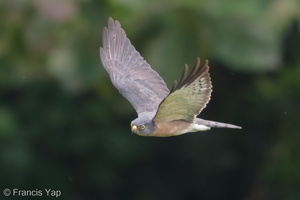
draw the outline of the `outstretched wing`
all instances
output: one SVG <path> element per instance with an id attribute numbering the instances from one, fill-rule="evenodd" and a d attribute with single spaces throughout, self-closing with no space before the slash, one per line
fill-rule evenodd
<path id="1" fill-rule="evenodd" d="M 161 101 L 170 93 L 165 83 L 158 73 L 154 71 L 134 47 L 126 36 L 126 35 L 119 22 L 109 18 L 108 23 L 108 28 L 104 27 L 102 38 L 103 45 L 100 49 L 100 55 L 103 65 L 108 73 L 113 84 L 119 91 L 131 104 L 135 109 L 139 116 L 145 114 L 150 117 L 153 118 Z"/>
<path id="2" fill-rule="evenodd" d="M 172 89 L 170 94 L 164 99 L 160 105 L 156 114 L 153 120 L 157 122 L 168 122 L 176 120 L 183 120 L 188 122 L 192 122 L 195 116 L 199 114 L 206 106 L 207 103 L 209 102 L 212 90 L 212 86 L 209 73 L 208 72 L 209 70 L 208 61 L 206 60 L 203 67 L 199 68 L 200 63 L 200 59 L 198 57 L 195 66 L 189 76 L 187 76 L 188 70 L 188 65 L 185 65 L 183 74 L 179 83 L 175 82 Z"/>

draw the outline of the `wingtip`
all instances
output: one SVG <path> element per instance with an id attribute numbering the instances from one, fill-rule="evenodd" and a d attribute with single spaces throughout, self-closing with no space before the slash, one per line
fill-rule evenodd
<path id="1" fill-rule="evenodd" d="M 201 58 L 197 57 L 196 62 L 193 69 L 192 70 L 189 75 L 187 75 L 189 70 L 189 68 L 187 64 L 184 65 L 184 71 L 180 80 L 176 86 L 173 85 L 171 92 L 176 90 L 182 87 L 182 86 L 187 84 L 188 85 L 194 81 L 197 77 L 201 76 L 201 74 L 203 74 L 208 73 L 209 69 L 208 62 L 208 60 L 205 60 L 203 67 L 200 67 Z"/>
<path id="2" fill-rule="evenodd" d="M 121 25 L 119 21 L 117 20 L 112 19 L 114 18 L 109 17 L 108 20 L 108 29 L 118 29 L 116 28 L 121 27 Z"/>
<path id="3" fill-rule="evenodd" d="M 204 65 L 208 66 L 209 62 L 207 58 L 204 62 Z"/>
<path id="4" fill-rule="evenodd" d="M 175 80 L 173 85 L 170 91 L 171 94 L 175 89 L 177 86 L 177 81 Z"/>
<path id="5" fill-rule="evenodd" d="M 113 23 L 117 20 L 115 20 L 111 17 L 108 18 L 108 23 Z"/>

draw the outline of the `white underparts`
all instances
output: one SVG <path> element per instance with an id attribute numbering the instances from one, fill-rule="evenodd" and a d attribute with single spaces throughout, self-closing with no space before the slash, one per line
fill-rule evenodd
<path id="1" fill-rule="evenodd" d="M 192 124 L 191 123 L 191 127 L 190 125 L 187 129 L 184 130 L 182 134 L 185 133 L 191 132 L 204 131 L 209 130 L 212 128 L 204 125 L 194 124 L 196 123 Z"/>

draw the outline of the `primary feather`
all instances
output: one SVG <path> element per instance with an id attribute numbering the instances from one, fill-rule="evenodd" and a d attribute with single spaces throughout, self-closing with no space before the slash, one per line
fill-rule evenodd
<path id="1" fill-rule="evenodd" d="M 154 116 L 160 103 L 169 93 L 169 91 L 165 83 L 158 73 L 154 71 L 134 47 L 126 35 L 119 22 L 109 18 L 108 23 L 108 28 L 104 27 L 102 40 L 104 45 L 100 49 L 100 54 L 101 60 L 105 68 L 108 73 L 113 84 L 119 91 L 131 104 L 135 109 L 139 116 L 146 116 L 152 119 Z"/>
<path id="2" fill-rule="evenodd" d="M 188 66 L 186 65 L 181 79 L 178 84 L 175 82 L 170 94 L 162 101 L 154 118 L 154 121 L 159 122 L 167 122 L 177 120 L 183 120 L 188 122 L 192 122 L 197 115 L 205 108 L 207 103 L 209 102 L 212 90 L 212 86 L 210 78 L 208 71 L 209 71 L 208 61 L 206 59 L 204 66 L 201 68 L 199 68 L 200 63 L 200 59 L 198 57 L 196 63 L 192 71 L 189 76 L 187 76 Z"/>

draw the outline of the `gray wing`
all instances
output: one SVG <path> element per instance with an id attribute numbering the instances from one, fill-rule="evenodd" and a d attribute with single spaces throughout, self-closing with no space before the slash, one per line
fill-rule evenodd
<path id="1" fill-rule="evenodd" d="M 108 23 L 108 28 L 104 27 L 102 38 L 103 45 L 100 49 L 100 57 L 104 67 L 108 73 L 113 84 L 119 91 L 131 104 L 135 109 L 139 116 L 146 114 L 152 118 L 155 114 L 160 103 L 169 93 L 169 91 L 163 79 L 155 72 L 134 47 L 126 36 L 126 35 L 119 22 L 109 18 Z"/>

